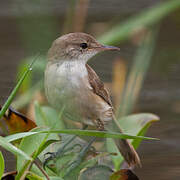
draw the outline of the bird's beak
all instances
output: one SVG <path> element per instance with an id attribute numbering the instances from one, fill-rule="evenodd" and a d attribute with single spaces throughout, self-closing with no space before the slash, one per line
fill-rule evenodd
<path id="1" fill-rule="evenodd" d="M 90 49 L 94 50 L 93 49 L 100 51 L 114 50 L 120 50 L 120 48 L 112 46 L 100 45 L 102 44 L 99 45 Z"/>
<path id="2" fill-rule="evenodd" d="M 116 51 L 121 49 L 118 47 L 112 46 L 102 45 L 100 48 L 100 50 L 104 51 L 109 50 L 116 50 Z"/>

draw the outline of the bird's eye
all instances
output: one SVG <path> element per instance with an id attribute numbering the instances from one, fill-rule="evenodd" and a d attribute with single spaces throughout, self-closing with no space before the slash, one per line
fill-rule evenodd
<path id="1" fill-rule="evenodd" d="M 82 49 L 86 49 L 88 47 L 87 43 L 81 43 L 80 46 Z"/>

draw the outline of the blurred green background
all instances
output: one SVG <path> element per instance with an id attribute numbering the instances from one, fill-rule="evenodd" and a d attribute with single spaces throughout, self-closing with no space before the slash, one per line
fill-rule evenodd
<path id="1" fill-rule="evenodd" d="M 115 66 L 119 62 L 124 65 L 124 69 L 131 69 L 141 56 L 148 49 L 142 49 L 141 41 L 148 33 L 153 34 L 154 39 L 151 46 L 145 46 L 150 49 L 146 59 L 140 60 L 137 72 L 140 72 L 144 68 L 146 72 L 142 73 L 144 80 L 139 95 L 134 108 L 129 112 L 151 112 L 157 114 L 161 119 L 161 121 L 153 125 L 149 130 L 147 135 L 160 138 L 161 142 L 151 141 L 147 141 L 142 143 L 138 150 L 141 158 L 143 167 L 140 169 L 136 169 L 136 174 L 142 179 L 150 180 L 151 179 L 167 180 L 172 179 L 179 179 L 180 175 L 180 153 L 179 127 L 180 105 L 180 77 L 179 79 L 180 71 L 180 32 L 180 0 L 174 0 L 175 5 L 167 6 L 163 9 L 154 9 L 150 14 L 146 14 L 147 9 L 157 6 L 161 7 L 158 3 L 165 3 L 171 1 L 155 0 L 136 0 L 132 1 L 128 0 L 115 0 L 111 1 L 105 0 L 98 0 L 94 1 L 86 0 L 81 0 L 77 1 L 73 0 L 55 0 L 51 1 L 45 0 L 28 1 L 20 0 L 8 0 L 0 2 L 0 66 L 0 104 L 3 104 L 14 86 L 17 75 L 19 64 L 39 52 L 44 56 L 51 45 L 52 41 L 64 33 L 76 31 L 83 31 L 91 34 L 103 42 L 119 46 L 122 50 L 118 53 L 103 53 L 93 58 L 89 63 L 95 70 L 111 90 L 114 76 Z M 41 78 L 42 73 L 36 74 L 33 80 L 35 82 Z M 6 154 L 10 164 L 13 163 L 12 157 Z M 143 13 L 138 22 L 136 17 L 141 12 Z M 127 107 L 121 107 L 119 113 L 126 114 L 122 109 Z M 135 51 L 141 47 L 140 51 Z"/>

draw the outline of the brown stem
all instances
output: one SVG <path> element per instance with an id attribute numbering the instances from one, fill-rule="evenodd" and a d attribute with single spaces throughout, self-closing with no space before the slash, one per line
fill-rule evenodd
<path id="1" fill-rule="evenodd" d="M 43 173 L 47 180 L 51 180 L 50 179 L 48 176 L 48 175 L 38 163 L 35 159 L 34 161 L 34 164 L 39 168 L 42 173 Z"/>
<path id="2" fill-rule="evenodd" d="M 80 32 L 84 31 L 84 28 L 86 20 L 88 10 L 89 0 L 78 0 L 76 5 L 74 19 L 74 32 Z"/>

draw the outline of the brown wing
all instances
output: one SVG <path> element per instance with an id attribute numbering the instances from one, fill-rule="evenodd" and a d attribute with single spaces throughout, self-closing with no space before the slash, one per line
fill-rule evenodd
<path id="1" fill-rule="evenodd" d="M 93 88 L 93 92 L 99 96 L 104 100 L 112 107 L 112 103 L 108 92 L 105 88 L 103 83 L 98 76 L 94 70 L 87 64 L 86 63 L 86 67 L 88 72 L 88 76 L 89 82 L 92 88 Z"/>

